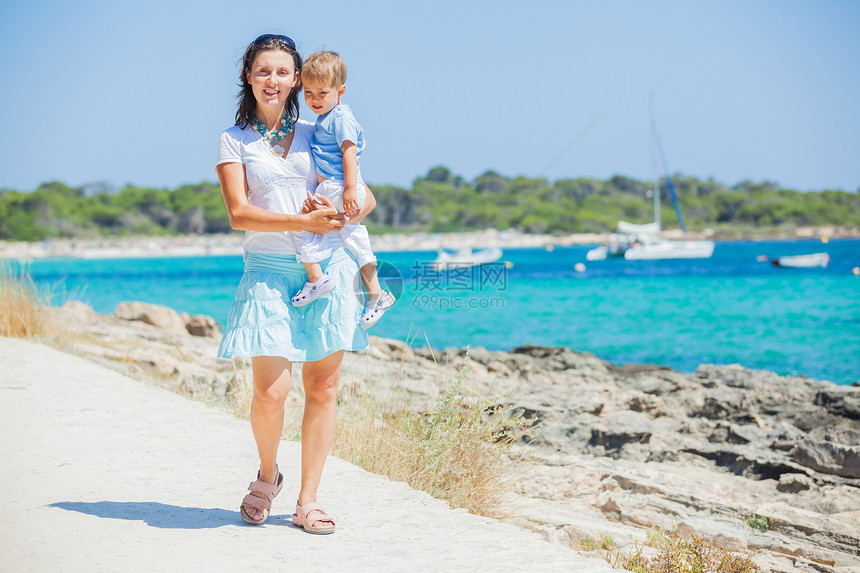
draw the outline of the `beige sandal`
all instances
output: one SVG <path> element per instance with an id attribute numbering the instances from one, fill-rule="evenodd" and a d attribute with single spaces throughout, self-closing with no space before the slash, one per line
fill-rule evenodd
<path id="1" fill-rule="evenodd" d="M 326 513 L 318 503 L 312 502 L 301 506 L 297 501 L 296 506 L 296 512 L 292 517 L 293 524 L 297 526 L 302 527 L 309 533 L 314 534 L 329 534 L 334 533 L 335 529 L 334 519 L 327 515 Z M 328 522 L 330 525 L 317 526 L 321 522 Z"/>
<path id="2" fill-rule="evenodd" d="M 250 493 L 243 498 L 240 508 L 240 513 L 243 520 L 248 523 L 254 525 L 259 525 L 265 522 L 271 510 L 271 503 L 274 498 L 282 489 L 284 480 L 283 476 L 279 471 L 275 484 L 266 482 L 260 479 L 260 474 L 258 470 L 257 479 L 248 486 Z M 262 517 L 258 519 L 252 519 L 245 510 L 246 506 L 260 510 L 262 513 Z M 261 494 L 266 497 L 260 497 L 251 494 L 254 492 Z"/>

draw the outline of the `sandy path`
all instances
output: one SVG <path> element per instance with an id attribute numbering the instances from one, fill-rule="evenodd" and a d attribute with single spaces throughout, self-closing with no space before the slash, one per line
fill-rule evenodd
<path id="1" fill-rule="evenodd" d="M 338 532 L 332 536 L 312 536 L 291 526 L 289 519 L 298 483 L 299 444 L 282 442 L 279 460 L 287 482 L 265 527 L 245 526 L 236 509 L 257 467 L 249 424 L 219 410 L 127 378 L 83 359 L 22 340 L 0 338 L 0 570 L 7 571 L 242 571 L 300 567 L 302 571 L 320 571 L 332 566 L 347 571 L 451 570 L 464 571 L 610 571 L 605 563 L 544 542 L 539 536 L 502 523 L 452 509 L 424 493 L 364 471 L 335 457 L 329 459 L 319 497 L 338 520 Z"/>

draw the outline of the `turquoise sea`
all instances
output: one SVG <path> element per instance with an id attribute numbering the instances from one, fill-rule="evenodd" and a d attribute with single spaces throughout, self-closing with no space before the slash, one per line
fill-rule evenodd
<path id="1" fill-rule="evenodd" d="M 585 261 L 587 246 L 505 250 L 501 263 L 456 273 L 436 274 L 428 264 L 437 255 L 433 252 L 380 253 L 380 274 L 387 286 L 399 294 L 399 302 L 370 333 L 405 340 L 439 349 L 468 345 L 503 351 L 524 344 L 563 346 L 592 353 L 615 363 L 655 363 L 690 372 L 701 363 L 731 364 L 829 380 L 842 384 L 860 381 L 860 279 L 850 272 L 860 264 L 860 240 L 820 240 L 718 242 L 712 259 L 682 261 Z M 101 313 L 111 313 L 119 301 L 136 300 L 167 305 L 179 311 L 208 314 L 223 322 L 242 271 L 241 256 L 213 257 L 36 260 L 29 265 L 30 274 L 39 285 L 53 290 L 58 304 L 67 299 L 81 299 Z M 760 254 L 770 257 L 827 251 L 833 259 L 827 269 L 785 269 L 755 260 Z M 585 272 L 576 272 L 575 263 L 586 263 Z"/>

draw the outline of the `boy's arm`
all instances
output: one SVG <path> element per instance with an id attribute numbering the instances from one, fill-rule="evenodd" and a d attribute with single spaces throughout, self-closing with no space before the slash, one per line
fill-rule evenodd
<path id="1" fill-rule="evenodd" d="M 343 198 L 344 210 L 347 215 L 353 215 L 359 211 L 356 188 L 357 188 L 357 147 L 355 143 L 351 141 L 344 141 L 341 147 L 343 155 L 344 189 Z"/>

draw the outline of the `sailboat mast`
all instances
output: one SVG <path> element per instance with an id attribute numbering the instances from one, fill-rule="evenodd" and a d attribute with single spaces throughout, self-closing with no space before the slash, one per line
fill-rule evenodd
<path id="1" fill-rule="evenodd" d="M 654 207 L 654 218 L 659 230 L 662 229 L 660 207 L 660 196 L 657 175 L 657 169 L 656 142 L 655 140 L 656 134 L 654 96 L 653 91 L 650 94 L 650 120 L 651 124 L 650 129 L 651 173 L 652 171 L 652 192 Z"/>
<path id="2" fill-rule="evenodd" d="M 678 222 L 682 231 L 686 234 L 686 228 L 683 219 L 671 176 L 666 158 L 656 126 L 656 122 L 654 118 L 653 105 L 653 93 L 652 96 L 652 121 L 651 125 L 653 141 L 656 143 L 656 147 L 662 162 L 665 180 L 671 198 Z"/>

